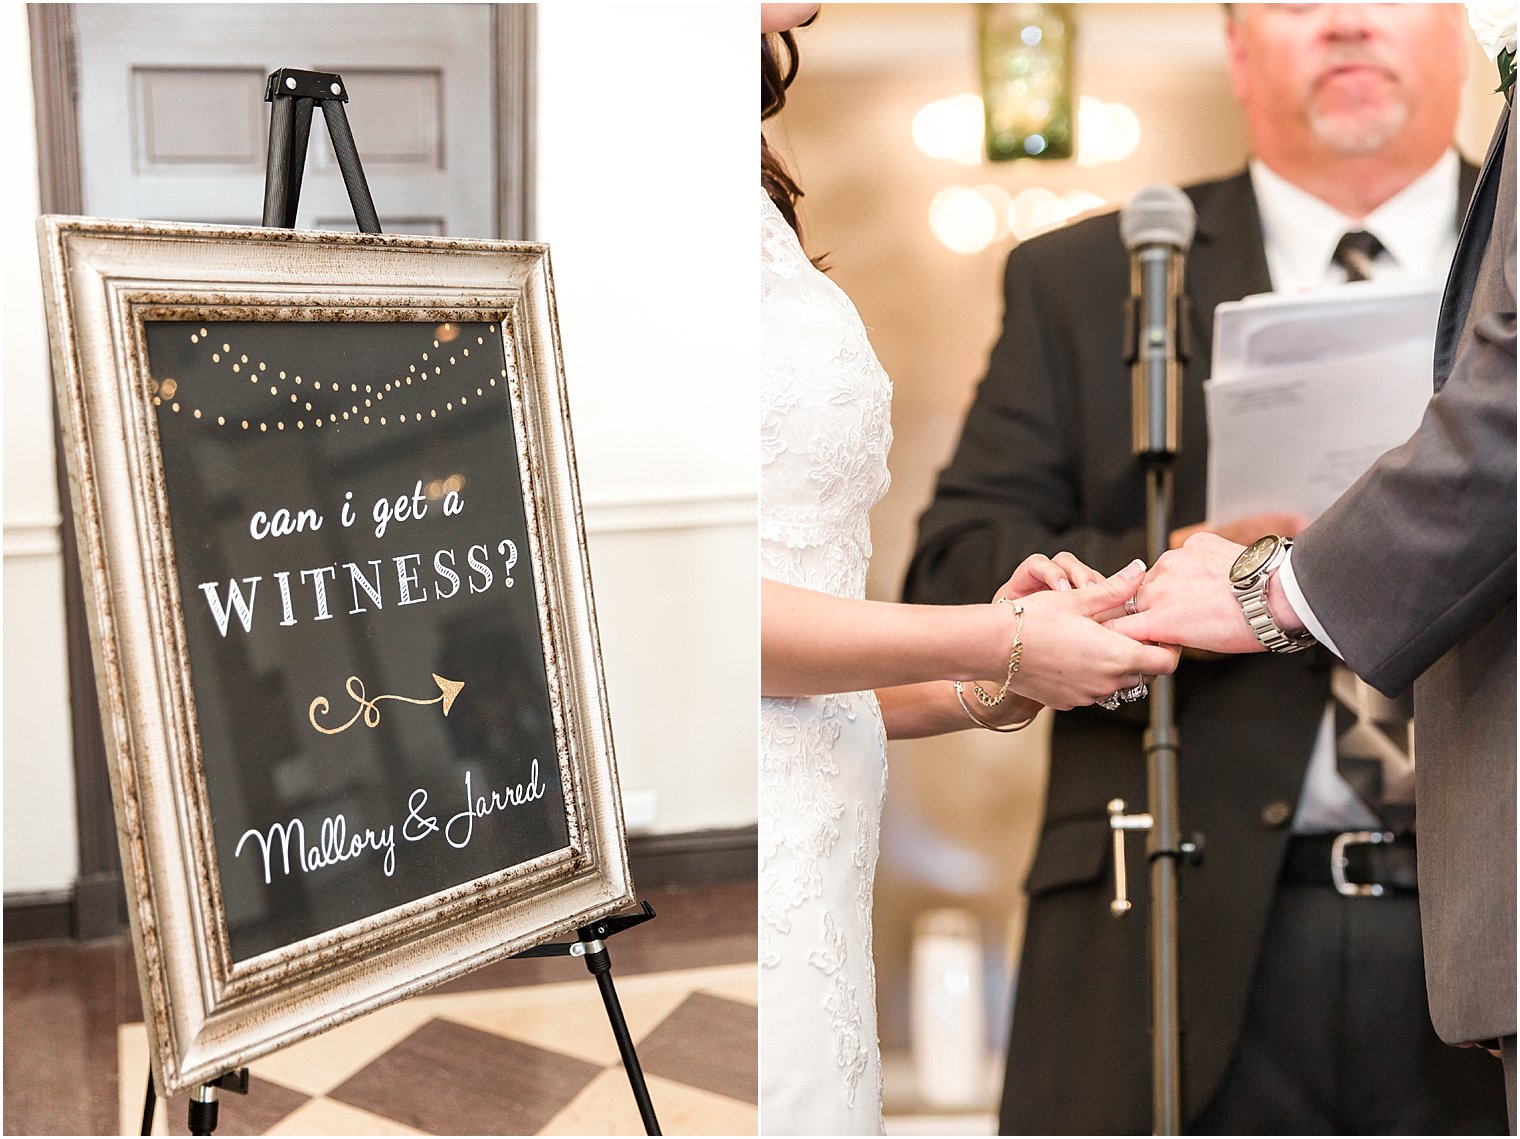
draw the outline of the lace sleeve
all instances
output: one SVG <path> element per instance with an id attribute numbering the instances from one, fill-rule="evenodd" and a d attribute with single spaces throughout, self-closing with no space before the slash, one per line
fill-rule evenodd
<path id="1" fill-rule="evenodd" d="M 762 187 L 761 238 L 761 254 L 762 276 L 771 275 L 788 280 L 795 278 L 799 264 L 810 264 L 795 233 Z"/>

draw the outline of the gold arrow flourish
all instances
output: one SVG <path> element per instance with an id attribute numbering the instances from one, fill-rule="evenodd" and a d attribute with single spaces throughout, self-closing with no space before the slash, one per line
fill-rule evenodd
<path id="1" fill-rule="evenodd" d="M 328 698 L 318 695 L 309 706 L 309 719 L 315 729 L 324 734 L 338 734 L 352 726 L 362 717 L 366 727 L 375 728 L 380 721 L 379 701 L 392 700 L 419 705 L 442 704 L 443 716 L 447 716 L 464 683 L 447 679 L 432 673 L 432 678 L 440 689 L 440 697 L 425 700 L 396 695 L 378 695 L 372 700 L 367 698 L 362 680 L 356 676 L 349 676 L 345 691 L 358 703 L 358 710 L 347 722 L 337 727 L 324 727 L 317 721 L 318 714 L 326 714 L 330 707 Z"/>

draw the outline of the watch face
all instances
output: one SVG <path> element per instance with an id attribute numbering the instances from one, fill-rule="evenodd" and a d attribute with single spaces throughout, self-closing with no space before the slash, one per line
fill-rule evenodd
<path id="1" fill-rule="evenodd" d="M 1230 572 L 1230 581 L 1237 584 L 1248 580 L 1258 572 L 1266 563 L 1277 549 L 1280 539 L 1275 535 L 1269 535 L 1256 540 L 1241 553 L 1234 563 Z"/>

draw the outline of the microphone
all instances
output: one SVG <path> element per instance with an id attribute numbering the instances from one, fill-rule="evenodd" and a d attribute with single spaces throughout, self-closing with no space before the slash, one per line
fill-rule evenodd
<path id="1" fill-rule="evenodd" d="M 1131 295 L 1129 305 L 1126 361 L 1132 369 L 1133 452 L 1155 460 L 1175 455 L 1180 444 L 1180 364 L 1188 358 L 1186 301 L 1182 286 L 1184 257 L 1194 236 L 1196 217 L 1190 199 L 1175 186 L 1160 184 L 1141 188 L 1120 213 L 1120 233 L 1131 259 Z"/>

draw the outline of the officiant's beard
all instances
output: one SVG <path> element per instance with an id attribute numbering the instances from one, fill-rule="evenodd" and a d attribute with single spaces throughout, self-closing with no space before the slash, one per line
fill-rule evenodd
<path id="1" fill-rule="evenodd" d="M 1408 108 L 1401 102 L 1389 102 L 1375 109 L 1338 109 L 1332 112 L 1323 111 L 1311 104 L 1308 111 L 1309 125 L 1316 138 L 1339 154 L 1349 156 L 1374 154 L 1394 140 L 1402 129 L 1408 117 Z"/>

